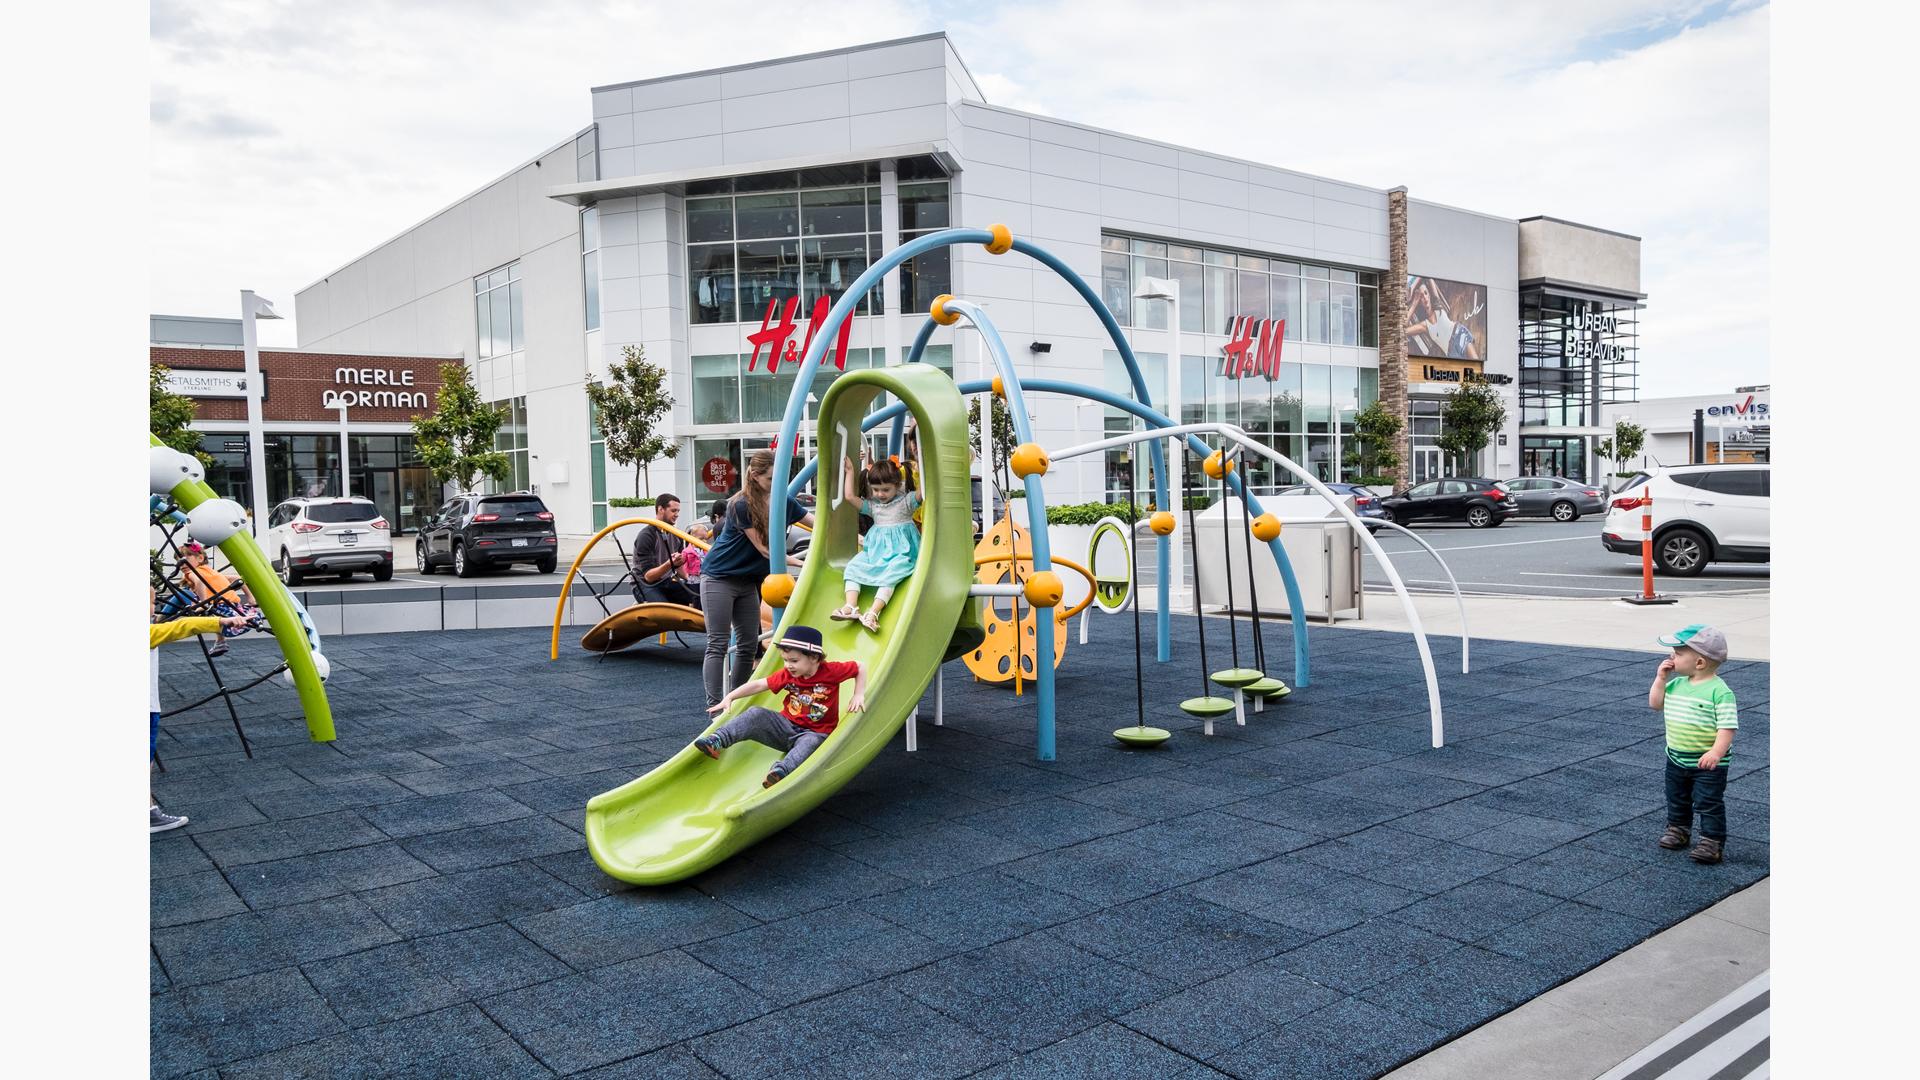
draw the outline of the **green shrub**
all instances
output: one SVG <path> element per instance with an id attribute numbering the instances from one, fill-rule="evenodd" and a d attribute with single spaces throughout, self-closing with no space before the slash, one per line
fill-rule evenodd
<path id="1" fill-rule="evenodd" d="M 651 508 L 654 500 L 634 497 L 614 497 L 608 499 L 608 507 L 613 508 L 635 508 L 644 507 Z"/>
<path id="2" fill-rule="evenodd" d="M 1088 502 L 1077 504 L 1066 504 L 1047 507 L 1048 524 L 1067 525 L 1092 525 L 1105 517 L 1112 516 L 1124 521 L 1136 521 L 1149 512 L 1146 508 L 1123 503 Z"/>

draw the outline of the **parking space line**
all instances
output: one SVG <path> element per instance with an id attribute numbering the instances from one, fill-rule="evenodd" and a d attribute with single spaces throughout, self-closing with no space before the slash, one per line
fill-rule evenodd
<path id="1" fill-rule="evenodd" d="M 1578 541 L 1595 542 L 1596 536 L 1581 536 L 1487 544 L 1450 546 L 1434 545 L 1440 552 L 1457 551 Z M 1423 549 L 1403 549 L 1387 548 L 1383 545 L 1388 554 L 1413 554 L 1419 552 Z"/>

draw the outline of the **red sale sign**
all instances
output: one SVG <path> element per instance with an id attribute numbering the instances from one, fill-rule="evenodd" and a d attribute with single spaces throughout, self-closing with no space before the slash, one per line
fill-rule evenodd
<path id="1" fill-rule="evenodd" d="M 702 481 L 709 491 L 718 494 L 726 494 L 732 492 L 737 485 L 738 475 L 737 469 L 730 459 L 715 456 L 702 463 L 701 470 Z"/>

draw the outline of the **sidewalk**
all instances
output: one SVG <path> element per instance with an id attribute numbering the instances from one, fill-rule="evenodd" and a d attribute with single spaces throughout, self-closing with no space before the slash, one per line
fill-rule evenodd
<path id="1" fill-rule="evenodd" d="M 1656 637 L 1691 623 L 1708 623 L 1726 632 L 1733 659 L 1770 661 L 1770 595 L 1764 591 L 1750 594 L 1689 595 L 1670 605 L 1637 606 L 1610 599 L 1573 599 L 1554 597 L 1469 596 L 1464 598 L 1471 637 L 1586 647 L 1662 652 Z M 1393 592 L 1367 592 L 1364 620 L 1339 622 L 1341 627 L 1406 632 L 1410 629 L 1404 607 Z M 1451 595 L 1415 594 L 1412 601 L 1429 638 L 1461 634 L 1459 607 Z"/>

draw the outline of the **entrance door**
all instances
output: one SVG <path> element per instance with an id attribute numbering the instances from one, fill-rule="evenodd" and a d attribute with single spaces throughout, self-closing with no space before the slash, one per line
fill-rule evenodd
<path id="1" fill-rule="evenodd" d="M 356 493 L 371 499 L 381 515 L 389 522 L 390 535 L 399 531 L 399 505 L 397 494 L 396 474 L 394 470 L 378 469 L 362 472 L 362 486 L 356 488 Z"/>
<path id="2" fill-rule="evenodd" d="M 1411 449 L 1413 470 L 1413 483 L 1419 484 L 1439 478 L 1442 474 L 1441 459 L 1441 451 L 1436 447 L 1415 447 Z"/>

